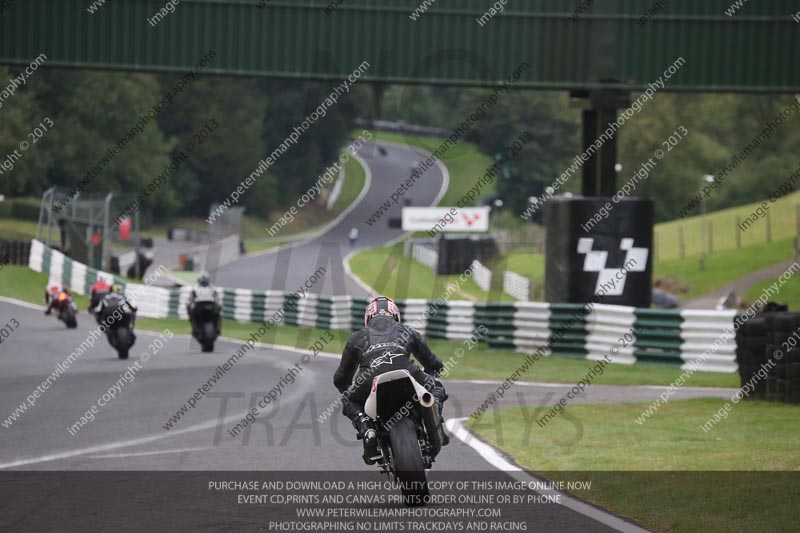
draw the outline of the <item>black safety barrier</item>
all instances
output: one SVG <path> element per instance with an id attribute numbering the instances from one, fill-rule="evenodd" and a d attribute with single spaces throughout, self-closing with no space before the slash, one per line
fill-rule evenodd
<path id="1" fill-rule="evenodd" d="M 31 246 L 31 241 L 11 240 L 0 239 L 0 264 L 5 265 L 28 265 Z"/>
<path id="2" fill-rule="evenodd" d="M 467 270 L 474 260 L 483 262 L 497 255 L 498 251 L 497 243 L 493 238 L 480 236 L 463 236 L 443 234 L 438 241 L 438 260 L 436 272 L 441 275 L 461 274 Z"/>
<path id="3" fill-rule="evenodd" d="M 736 354 L 742 388 L 746 393 L 747 398 L 778 402 L 800 404 L 800 312 L 788 312 L 785 306 L 768 305 L 765 311 L 745 322 L 737 332 L 736 341 L 737 345 Z"/>
<path id="4" fill-rule="evenodd" d="M 635 198 L 622 198 L 615 202 L 611 197 L 556 197 L 546 201 L 544 218 L 546 234 L 545 300 L 552 303 L 584 303 L 593 301 L 608 304 L 649 307 L 651 294 L 654 205 L 651 200 Z"/>

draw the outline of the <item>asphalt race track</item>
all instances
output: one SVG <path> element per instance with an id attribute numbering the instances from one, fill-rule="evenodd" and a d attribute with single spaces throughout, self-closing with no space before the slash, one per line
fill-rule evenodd
<path id="1" fill-rule="evenodd" d="M 109 471 L 113 470 L 246 471 L 335 471 L 376 472 L 360 460 L 360 444 L 354 440 L 351 426 L 338 412 L 323 424 L 316 419 L 338 397 L 330 381 L 337 362 L 335 357 L 319 356 L 310 360 L 279 396 L 279 408 L 262 410 L 255 424 L 234 438 L 228 434 L 252 405 L 278 383 L 290 367 L 301 361 L 304 352 L 257 347 L 248 353 L 206 393 L 186 415 L 168 431 L 162 426 L 240 345 L 241 341 L 219 340 L 215 353 L 205 354 L 191 347 L 187 336 L 174 336 L 123 385 L 115 397 L 97 412 L 96 419 L 71 436 L 68 428 L 112 387 L 158 335 L 140 331 L 129 361 L 120 361 L 102 336 L 9 427 L 1 427 L 0 470 Z M 68 330 L 54 318 L 43 316 L 41 309 L 0 302 L 0 317 L 4 323 L 14 317 L 20 324 L 18 330 L 1 344 L 0 421 L 7 422 L 9 414 L 74 350 L 90 335 L 93 324 L 85 313 L 79 314 L 79 329 Z M 448 382 L 449 399 L 446 418 L 467 417 L 497 385 L 477 382 Z M 434 465 L 435 472 L 495 470 L 476 450 L 454 437 Z M 609 530 L 606 526 L 560 505 L 539 505 L 535 515 L 560 530 Z M 654 400 L 663 388 L 594 386 L 580 402 Z M 498 406 L 525 404 L 534 411 L 555 392 L 566 392 L 567 386 L 548 384 L 518 386 Z M 676 393 L 676 397 L 721 396 L 728 391 L 685 388 Z"/>
<path id="2" fill-rule="evenodd" d="M 297 290 L 320 265 L 327 269 L 324 281 L 312 287 L 311 292 L 326 294 L 366 296 L 368 292 L 345 273 L 342 260 L 354 249 L 378 246 L 404 235 L 400 229 L 390 229 L 387 224 L 390 218 L 399 217 L 404 200 L 415 206 L 435 205 L 442 191 L 446 171 L 443 166 L 432 166 L 419 178 L 396 205 L 392 204 L 379 221 L 371 226 L 365 223 L 375 212 L 410 175 L 412 161 L 425 159 L 428 154 L 420 149 L 392 143 L 378 143 L 387 150 L 384 156 L 376 148 L 375 143 L 370 143 L 361 148 L 359 155 L 368 168 L 368 190 L 361 200 L 332 227 L 322 234 L 248 257 L 220 268 L 216 274 L 216 283 L 221 286 L 248 289 Z M 352 227 L 358 228 L 360 235 L 356 246 L 351 248 L 346 237 Z"/>

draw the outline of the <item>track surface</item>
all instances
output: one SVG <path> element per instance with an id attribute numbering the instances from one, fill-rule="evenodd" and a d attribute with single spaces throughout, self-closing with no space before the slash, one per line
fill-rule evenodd
<path id="1" fill-rule="evenodd" d="M 392 204 L 379 221 L 370 226 L 366 222 L 403 182 L 410 177 L 410 165 L 415 160 L 424 159 L 422 150 L 392 143 L 376 143 L 386 148 L 386 155 L 381 155 L 373 142 L 364 146 L 359 154 L 366 163 L 371 177 L 371 185 L 359 203 L 333 227 L 321 235 L 260 254 L 256 254 L 220 268 L 216 275 L 216 284 L 220 286 L 251 289 L 296 290 L 321 266 L 327 269 L 324 280 L 313 287 L 310 292 L 326 294 L 367 296 L 366 290 L 346 275 L 342 260 L 354 249 L 379 246 L 403 235 L 402 230 L 388 228 L 388 219 L 400 216 L 403 201 L 408 200 L 414 205 L 434 205 L 445 181 L 439 166 L 430 167 L 405 194 L 397 205 Z M 358 228 L 360 235 L 355 247 L 350 247 L 346 236 L 352 227 Z"/>
<path id="2" fill-rule="evenodd" d="M 322 425 L 316 419 L 338 396 L 330 381 L 337 362 L 334 357 L 315 357 L 283 392 L 278 409 L 266 409 L 255 424 L 233 439 L 227 433 L 244 415 L 252 404 L 278 383 L 289 367 L 300 361 L 302 353 L 278 349 L 257 348 L 247 353 L 170 431 L 162 426 L 242 343 L 220 340 L 214 354 L 203 354 L 184 336 L 175 336 L 147 363 L 110 403 L 100 409 L 95 419 L 73 437 L 67 429 L 109 389 L 157 335 L 141 331 L 130 360 L 120 362 L 102 337 L 9 428 L 1 427 L 0 469 L 49 470 L 231 470 L 254 471 L 301 470 L 372 471 L 360 460 L 360 444 L 353 439 L 353 430 L 338 411 Z M 80 313 L 78 330 L 68 330 L 53 317 L 44 317 L 40 310 L 0 302 L 0 320 L 4 323 L 14 318 L 21 326 L 0 347 L 0 422 L 88 336 L 93 325 L 86 313 Z M 493 383 L 449 382 L 447 386 L 451 397 L 445 413 L 448 418 L 468 416 L 497 385 Z M 433 471 L 474 471 L 494 469 L 473 449 L 455 438 L 438 458 Z M 608 530 L 603 525 L 559 505 L 543 505 L 536 512 L 557 530 Z M 655 399 L 662 389 L 655 387 L 622 387 L 594 386 L 582 401 L 638 401 Z M 525 404 L 534 410 L 553 394 L 565 392 L 569 386 L 530 384 L 516 387 L 498 407 Z M 680 390 L 675 396 L 724 396 L 726 390 Z"/>

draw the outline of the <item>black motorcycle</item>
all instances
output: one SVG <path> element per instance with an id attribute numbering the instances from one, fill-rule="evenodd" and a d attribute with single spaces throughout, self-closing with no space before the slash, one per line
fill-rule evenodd
<path id="1" fill-rule="evenodd" d="M 195 302 L 191 310 L 190 321 L 192 325 L 192 335 L 201 345 L 203 352 L 213 352 L 214 348 L 214 343 L 219 336 L 221 331 L 221 309 L 218 303 L 211 301 L 204 301 L 200 302 Z"/>
<path id="2" fill-rule="evenodd" d="M 426 505 L 429 501 L 429 492 L 425 470 L 430 469 L 442 446 L 444 438 L 434 397 L 405 370 L 395 370 L 375 376 L 371 393 L 365 404 L 365 413 L 372 419 L 377 430 L 377 463 L 383 473 L 390 475 L 399 483 L 405 505 L 410 507 Z"/>
<path id="3" fill-rule="evenodd" d="M 105 331 L 109 343 L 117 352 L 119 359 L 128 359 L 130 348 L 134 345 L 135 341 L 134 327 L 135 321 L 135 313 L 127 304 L 105 304 L 102 310 L 98 321 L 106 325 Z"/>

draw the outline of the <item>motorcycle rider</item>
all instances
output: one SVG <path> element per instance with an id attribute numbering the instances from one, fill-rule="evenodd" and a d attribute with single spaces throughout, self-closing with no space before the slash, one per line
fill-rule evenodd
<path id="1" fill-rule="evenodd" d="M 124 295 L 121 288 L 118 284 L 111 285 L 111 292 L 106 295 L 100 302 L 95 311 L 96 322 L 100 324 L 105 322 L 107 326 L 114 322 L 112 316 L 115 309 L 126 306 L 131 314 L 131 328 L 135 327 L 135 319 L 137 310 Z"/>
<path id="2" fill-rule="evenodd" d="M 51 277 L 45 289 L 45 303 L 47 307 L 43 314 L 50 315 L 57 301 L 57 297 L 62 291 L 69 295 L 69 291 L 63 287 L 59 280 Z"/>
<path id="3" fill-rule="evenodd" d="M 112 286 L 102 278 L 98 278 L 96 282 L 92 285 L 91 292 L 89 310 L 93 312 L 95 308 L 97 308 L 104 297 L 111 292 Z"/>
<path id="4" fill-rule="evenodd" d="M 365 313 L 365 327 L 352 335 L 345 346 L 339 366 L 334 375 L 334 384 L 342 395 L 343 414 L 349 418 L 357 431 L 357 438 L 364 441 L 364 461 L 368 464 L 374 464 L 378 457 L 376 432 L 372 420 L 363 412 L 364 404 L 370 393 L 373 377 L 392 370 L 405 369 L 434 396 L 441 424 L 443 404 L 447 397 L 444 387 L 435 376 L 443 369 L 443 362 L 430 349 L 418 331 L 401 323 L 400 313 L 394 301 L 387 297 L 379 296 L 368 303 Z M 412 353 L 424 367 L 424 371 L 410 359 Z M 440 428 L 444 446 L 450 441 L 444 431 Z"/>
<path id="5" fill-rule="evenodd" d="M 355 245 L 358 239 L 359 235 L 359 231 L 356 227 L 352 227 L 349 232 L 348 235 L 348 240 L 351 247 Z"/>
<path id="6" fill-rule="evenodd" d="M 207 272 L 203 272 L 197 279 L 197 283 L 192 288 L 187 305 L 187 311 L 192 329 L 195 334 L 202 326 L 196 323 L 194 315 L 194 308 L 196 303 L 205 302 L 211 302 L 218 303 L 216 291 Z"/>

